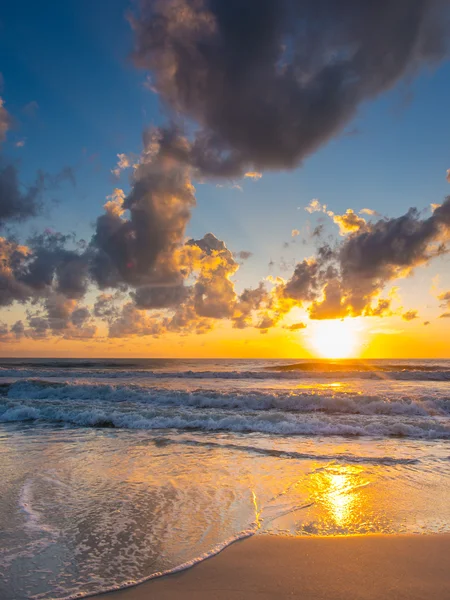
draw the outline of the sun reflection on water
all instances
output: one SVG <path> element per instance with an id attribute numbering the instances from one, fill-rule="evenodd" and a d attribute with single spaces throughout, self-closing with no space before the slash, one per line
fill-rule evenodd
<path id="1" fill-rule="evenodd" d="M 335 465 L 331 468 L 320 469 L 312 474 L 310 483 L 311 487 L 311 494 L 316 504 L 321 506 L 324 511 L 323 520 L 329 522 L 331 521 L 338 530 L 346 529 L 350 531 L 358 528 L 361 519 L 361 515 L 365 513 L 365 505 L 368 496 L 361 491 L 371 482 L 364 476 L 362 467 L 353 465 Z"/>

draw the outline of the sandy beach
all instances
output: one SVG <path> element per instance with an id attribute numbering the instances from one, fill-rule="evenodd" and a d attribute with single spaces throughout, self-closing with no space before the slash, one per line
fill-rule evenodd
<path id="1" fill-rule="evenodd" d="M 156 598 L 160 600 L 207 600 L 269 600 L 282 598 L 312 600 L 450 600 L 450 535 L 421 535 L 323 537 L 290 537 L 261 535 L 233 544 L 218 555 L 183 572 L 158 579 L 124 590 L 100 595 L 98 600 L 145 600 Z"/>

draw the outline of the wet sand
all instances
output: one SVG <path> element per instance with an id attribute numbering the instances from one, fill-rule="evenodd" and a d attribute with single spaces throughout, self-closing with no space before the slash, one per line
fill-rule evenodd
<path id="1" fill-rule="evenodd" d="M 218 555 L 182 572 L 150 581 L 129 589 L 98 595 L 98 600 L 270 600 L 280 599 L 317 600 L 450 600 L 450 534 L 437 535 L 414 535 L 327 537 L 290 537 L 259 535 L 232 545 Z"/>

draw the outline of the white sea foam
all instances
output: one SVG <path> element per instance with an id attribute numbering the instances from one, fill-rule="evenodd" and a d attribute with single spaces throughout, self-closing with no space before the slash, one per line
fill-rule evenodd
<path id="1" fill-rule="evenodd" d="M 192 559 L 172 568 L 162 571 L 155 572 L 139 579 L 126 581 L 120 584 L 112 586 L 107 586 L 90 593 L 84 593 L 82 592 L 60 597 L 56 600 L 77 600 L 84 598 L 92 597 L 102 593 L 109 592 L 131 588 L 154 579 L 184 571 L 218 554 L 235 542 L 245 539 L 252 536 L 257 532 L 258 528 L 257 524 L 253 523 L 248 529 L 244 530 L 233 536 L 221 542 L 209 550 Z"/>
<path id="2" fill-rule="evenodd" d="M 333 436 L 372 436 L 450 439 L 450 420 L 446 418 L 429 418 L 412 417 L 399 419 L 383 415 L 376 416 L 308 414 L 296 414 L 291 412 L 273 411 L 247 413 L 219 410 L 214 411 L 188 408 L 143 410 L 130 409 L 123 411 L 117 409 L 89 408 L 84 405 L 70 407 L 56 406 L 49 404 L 38 408 L 34 406 L 3 406 L 0 410 L 0 422 L 39 421 L 54 423 L 64 423 L 85 427 L 106 427 L 155 430 L 160 429 L 200 430 L 208 431 L 255 432 L 284 435 Z"/>

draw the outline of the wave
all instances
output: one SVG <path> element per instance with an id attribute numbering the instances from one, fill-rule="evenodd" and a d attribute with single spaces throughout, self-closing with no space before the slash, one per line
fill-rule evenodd
<path id="1" fill-rule="evenodd" d="M 10 400 L 41 400 L 66 402 L 82 402 L 110 407 L 124 403 L 158 407 L 180 407 L 208 409 L 231 409 L 236 412 L 241 411 L 276 411 L 310 413 L 368 415 L 443 416 L 450 416 L 450 397 L 416 397 L 372 395 L 365 395 L 353 392 L 337 391 L 332 393 L 321 391 L 271 391 L 259 390 L 233 391 L 197 390 L 189 391 L 131 385 L 118 385 L 95 383 L 67 383 L 26 380 L 4 385 L 3 392 Z"/>
<path id="2" fill-rule="evenodd" d="M 389 363 L 354 361 L 343 360 L 338 362 L 328 361 L 318 361 L 281 365 L 273 365 L 265 367 L 265 370 L 282 371 L 282 372 L 291 371 L 304 371 L 308 372 L 312 371 L 319 372 L 344 372 L 348 371 L 357 372 L 432 372 L 443 372 L 443 365 L 432 365 L 421 363 Z M 450 369 L 444 369 L 444 372 L 450 372 Z"/>
<path id="3" fill-rule="evenodd" d="M 255 521 L 248 529 L 244 530 L 229 538 L 219 543 L 211 549 L 192 559 L 172 568 L 162 571 L 156 572 L 138 579 L 124 582 L 120 584 L 99 589 L 93 592 L 84 593 L 80 592 L 59 598 L 58 600 L 79 600 L 83 598 L 95 597 L 103 593 L 118 591 L 134 587 L 151 580 L 181 572 L 189 569 L 197 564 L 215 556 L 234 543 L 250 537 L 256 534 L 259 528 L 258 524 Z"/>
<path id="4" fill-rule="evenodd" d="M 197 430 L 210 432 L 261 433 L 280 435 L 398 437 L 432 439 L 450 439 L 450 419 L 446 417 L 379 415 L 331 414 L 287 412 L 278 410 L 260 411 L 243 411 L 180 406 L 174 407 L 144 406 L 131 403 L 119 404 L 88 402 L 73 402 L 55 401 L 50 398 L 46 400 L 8 400 L 0 404 L 0 423 L 23 422 L 35 422 L 71 425 L 85 427 L 139 429 L 146 430 L 168 430 L 173 429 L 190 431 Z"/>
<path id="5" fill-rule="evenodd" d="M 197 446 L 209 448 L 222 448 L 230 450 L 267 456 L 300 460 L 308 460 L 332 462 L 360 463 L 367 464 L 396 466 L 394 465 L 411 465 L 419 463 L 420 459 L 406 458 L 397 458 L 386 456 L 358 456 L 350 454 L 327 454 L 305 453 L 294 451 L 260 447 L 261 446 L 235 444 L 233 443 L 221 443 L 210 441 L 204 441 L 191 439 L 187 440 L 173 439 L 163 437 L 159 437 L 154 440 L 155 445 L 162 446 L 171 444 L 176 445 Z"/>
<path id="6" fill-rule="evenodd" d="M 437 369 L 405 368 L 400 370 L 374 367 L 362 369 L 327 369 L 321 370 L 314 368 L 310 369 L 296 368 L 287 365 L 283 367 L 272 367 L 259 370 L 203 371 L 162 371 L 123 369 L 83 369 L 77 368 L 65 369 L 61 367 L 49 369 L 37 368 L 12 368 L 0 367 L 0 379 L 17 379 L 28 378 L 49 379 L 53 378 L 70 379 L 188 379 L 263 380 L 273 379 L 278 380 L 297 380 L 314 378 L 335 379 L 338 371 L 340 379 L 359 379 L 415 381 L 450 381 L 450 369 L 436 368 Z"/>

